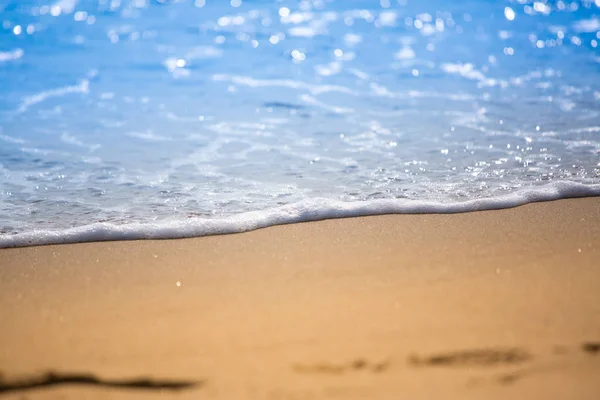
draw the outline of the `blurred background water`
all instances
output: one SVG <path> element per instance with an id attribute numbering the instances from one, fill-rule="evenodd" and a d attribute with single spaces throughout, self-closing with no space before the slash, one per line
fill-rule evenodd
<path id="1" fill-rule="evenodd" d="M 395 0 L 230 0 L 58 0 L 0 0 L 0 235 L 40 229 L 59 229 L 102 221 L 118 223 L 224 216 L 320 197 L 348 201 L 395 198 L 449 202 L 495 196 L 561 179 L 590 184 L 600 183 L 600 1 Z"/>

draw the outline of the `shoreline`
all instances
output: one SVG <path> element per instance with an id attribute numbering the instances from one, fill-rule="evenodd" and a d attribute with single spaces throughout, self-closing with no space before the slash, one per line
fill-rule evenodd
<path id="1" fill-rule="evenodd" d="M 9 235 L 0 235 L 0 249 L 43 245 L 135 240 L 158 240 L 191 238 L 249 232 L 263 228 L 299 223 L 348 218 L 388 215 L 419 215 L 456 214 L 483 211 L 503 210 L 543 202 L 581 198 L 600 197 L 600 184 L 588 185 L 570 181 L 557 181 L 546 185 L 530 187 L 507 194 L 489 198 L 477 198 L 464 201 L 446 203 L 426 200 L 392 199 L 382 199 L 348 202 L 322 198 L 307 199 L 302 201 L 264 210 L 245 212 L 222 218 L 197 218 L 141 223 L 131 223 L 119 225 L 103 222 L 57 230 L 34 229 L 28 232 Z"/>
<path id="2" fill-rule="evenodd" d="M 0 249 L 0 397 L 5 398 L 148 398 L 148 388 L 123 389 L 114 385 L 144 377 L 155 380 L 198 382 L 197 386 L 172 394 L 180 398 L 435 398 L 598 398 L 600 386 L 600 304 L 600 197 L 533 203 L 515 208 L 457 214 L 400 214 L 338 219 L 274 226 L 244 233 L 175 240 L 115 241 Z M 93 374 L 96 384 L 80 383 L 1 391 L 48 371 L 63 374 Z M 161 389 L 160 395 L 170 397 L 169 389 Z"/>

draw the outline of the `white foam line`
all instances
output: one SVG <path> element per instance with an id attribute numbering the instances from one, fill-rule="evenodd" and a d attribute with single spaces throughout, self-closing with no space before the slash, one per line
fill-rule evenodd
<path id="1" fill-rule="evenodd" d="M 54 89 L 41 92 L 31 96 L 25 97 L 22 102 L 17 111 L 20 113 L 27 111 L 30 107 L 34 105 L 42 102 L 51 97 L 61 96 L 72 93 L 88 93 L 89 89 L 89 82 L 86 78 L 79 83 L 80 84 L 69 86 L 61 87 Z"/>
<path id="2" fill-rule="evenodd" d="M 448 203 L 400 199 L 347 202 L 318 198 L 261 211 L 248 212 L 221 219 L 188 219 L 183 221 L 117 225 L 106 223 L 99 223 L 57 231 L 39 230 L 13 235 L 0 235 L 0 248 L 19 247 L 38 245 L 123 240 L 188 238 L 203 236 L 244 232 L 271 226 L 328 219 L 388 214 L 459 213 L 510 208 L 529 203 L 555 200 L 566 198 L 600 196 L 600 184 L 588 185 L 565 181 L 560 181 L 548 185 L 526 189 L 499 197 L 476 199 L 462 202 Z"/>
<path id="3" fill-rule="evenodd" d="M 3 52 L 0 51 L 0 63 L 4 62 L 17 60 L 21 58 L 24 54 L 23 50 L 19 48 L 18 48 L 11 51 Z"/>
<path id="4" fill-rule="evenodd" d="M 13 137 L 5 135 L 4 135 L 0 133 L 0 140 L 1 140 L 8 143 L 19 144 L 23 144 L 26 142 L 22 139 Z"/>
<path id="5" fill-rule="evenodd" d="M 71 145 L 88 149 L 90 152 L 94 152 L 102 146 L 99 144 L 87 144 L 83 142 L 80 141 L 77 137 L 70 135 L 66 133 L 62 133 L 60 137 L 60 140 L 65 143 Z"/>
<path id="6" fill-rule="evenodd" d="M 573 24 L 575 31 L 579 32 L 592 33 L 600 30 L 600 20 L 596 17 L 589 19 L 583 19 L 578 21 Z"/>
<path id="7" fill-rule="evenodd" d="M 226 81 L 255 88 L 258 87 L 284 87 L 292 89 L 308 90 L 314 95 L 331 92 L 337 92 L 355 95 L 355 93 L 350 89 L 342 86 L 324 84 L 322 85 L 309 84 L 304 82 L 285 79 L 256 79 L 245 76 L 232 76 L 224 74 L 216 74 L 211 77 L 215 81 Z"/>
<path id="8" fill-rule="evenodd" d="M 58 7 L 60 8 L 62 13 L 69 14 L 73 12 L 78 2 L 78 0 L 60 0 L 55 3 L 53 7 Z"/>
<path id="9" fill-rule="evenodd" d="M 345 114 L 354 112 L 354 110 L 350 108 L 339 107 L 334 105 L 330 105 L 322 102 L 315 98 L 309 95 L 304 94 L 300 96 L 301 100 L 308 104 L 333 112 L 337 114 Z"/>

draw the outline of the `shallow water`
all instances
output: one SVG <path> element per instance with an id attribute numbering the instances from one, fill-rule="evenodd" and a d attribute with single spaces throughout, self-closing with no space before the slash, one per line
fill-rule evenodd
<path id="1" fill-rule="evenodd" d="M 446 205 L 479 199 L 491 201 L 559 181 L 573 181 L 594 189 L 600 180 L 600 1 L 546 2 L 508 1 L 292 1 L 236 0 L 156 1 L 138 0 L 76 1 L 0 1 L 0 234 L 4 239 L 36 230 L 55 231 L 101 222 L 116 225 L 146 223 L 179 223 L 201 217 L 216 220 L 302 202 L 305 211 L 318 213 L 323 201 L 398 199 Z M 557 197 L 573 195 L 566 185 Z"/>

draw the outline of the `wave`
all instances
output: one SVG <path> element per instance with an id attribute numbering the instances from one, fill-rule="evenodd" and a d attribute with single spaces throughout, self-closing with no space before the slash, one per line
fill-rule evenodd
<path id="1" fill-rule="evenodd" d="M 259 211 L 248 212 L 220 219 L 197 218 L 177 221 L 166 221 L 151 223 L 135 223 L 118 225 L 109 223 L 98 223 L 61 230 L 39 230 L 11 235 L 0 235 L 0 248 L 21 247 L 39 245 L 125 240 L 186 238 L 244 232 L 271 226 L 328 219 L 389 214 L 461 213 L 486 210 L 506 209 L 530 203 L 548 201 L 567 198 L 600 196 L 600 184 L 588 185 L 566 181 L 559 181 L 548 185 L 525 189 L 513 193 L 491 198 L 483 198 L 451 203 L 402 199 L 384 199 L 355 202 L 346 202 L 321 198 L 309 199 L 280 207 Z"/>

